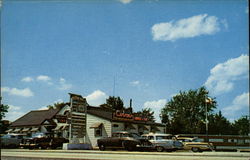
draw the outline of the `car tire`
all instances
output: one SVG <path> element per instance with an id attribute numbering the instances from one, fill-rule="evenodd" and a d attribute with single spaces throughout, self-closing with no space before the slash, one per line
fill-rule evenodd
<path id="1" fill-rule="evenodd" d="M 102 152 L 103 151 L 105 150 L 105 145 L 101 144 L 100 143 L 99 148 Z"/>
<path id="2" fill-rule="evenodd" d="M 165 149 L 161 146 L 157 146 L 156 148 L 157 152 L 163 152 L 164 150 Z"/>
<path id="3" fill-rule="evenodd" d="M 200 148 L 196 147 L 194 147 L 190 149 L 194 152 L 201 152 Z"/>

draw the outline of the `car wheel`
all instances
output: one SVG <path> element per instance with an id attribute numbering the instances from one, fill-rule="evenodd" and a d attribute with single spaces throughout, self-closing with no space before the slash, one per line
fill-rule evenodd
<path id="1" fill-rule="evenodd" d="M 161 146 L 157 146 L 156 148 L 157 152 L 163 152 L 164 150 L 165 149 Z"/>
<path id="2" fill-rule="evenodd" d="M 194 146 L 191 150 L 194 152 L 200 152 L 201 150 L 199 148 L 195 147 Z"/>
<path id="3" fill-rule="evenodd" d="M 105 149 L 105 145 L 101 144 L 100 146 L 99 144 L 99 149 L 102 151 L 106 150 Z"/>

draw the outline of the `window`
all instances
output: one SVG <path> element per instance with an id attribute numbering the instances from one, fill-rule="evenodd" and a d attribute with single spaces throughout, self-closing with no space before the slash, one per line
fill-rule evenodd
<path id="1" fill-rule="evenodd" d="M 102 128 L 100 127 L 96 128 L 95 129 L 95 137 L 103 136 L 102 135 Z"/>
<path id="2" fill-rule="evenodd" d="M 119 125 L 118 124 L 114 124 L 113 127 L 119 127 Z"/>
<path id="3" fill-rule="evenodd" d="M 154 140 L 154 136 L 148 136 L 149 141 L 150 140 Z"/>

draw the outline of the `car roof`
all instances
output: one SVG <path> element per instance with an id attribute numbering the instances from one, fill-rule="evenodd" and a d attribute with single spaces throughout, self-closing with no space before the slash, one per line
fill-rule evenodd
<path id="1" fill-rule="evenodd" d="M 113 134 L 116 133 L 130 133 L 126 131 L 115 131 L 117 132 L 113 132 Z"/>
<path id="2" fill-rule="evenodd" d="M 146 134 L 141 135 L 143 136 L 174 136 L 172 134 L 158 133 L 150 133 Z"/>

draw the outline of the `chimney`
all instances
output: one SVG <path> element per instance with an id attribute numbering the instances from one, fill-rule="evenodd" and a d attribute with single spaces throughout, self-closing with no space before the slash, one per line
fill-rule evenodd
<path id="1" fill-rule="evenodd" d="M 132 108 L 132 99 L 130 99 L 130 108 Z"/>

